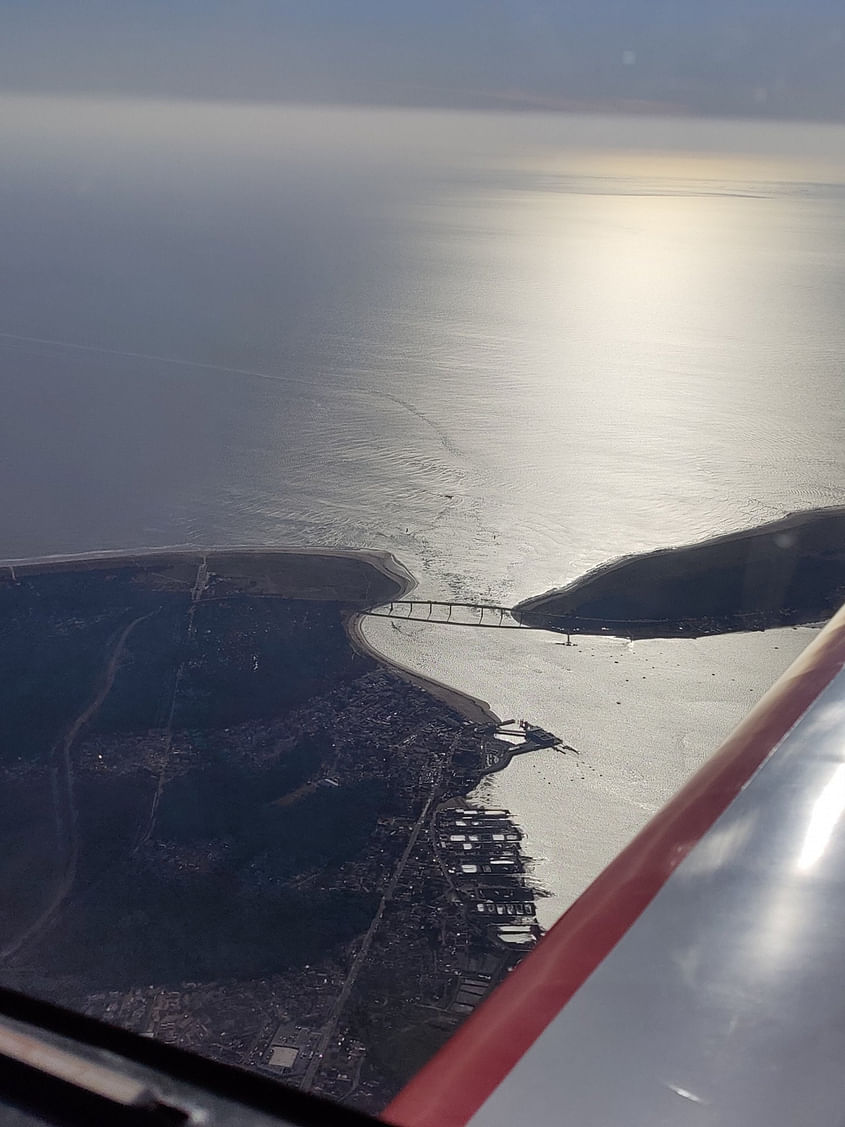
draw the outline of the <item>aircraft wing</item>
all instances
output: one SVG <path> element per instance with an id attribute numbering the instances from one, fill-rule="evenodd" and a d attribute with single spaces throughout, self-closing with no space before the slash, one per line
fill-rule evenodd
<path id="1" fill-rule="evenodd" d="M 661 1124 L 760 1124 L 769 1127 L 843 1123 L 845 1103 L 845 612 L 843 608 L 719 750 L 578 900 L 526 959 L 390 1105 L 384 1118 L 402 1127 L 504 1127 L 519 1123 L 651 1127 Z"/>

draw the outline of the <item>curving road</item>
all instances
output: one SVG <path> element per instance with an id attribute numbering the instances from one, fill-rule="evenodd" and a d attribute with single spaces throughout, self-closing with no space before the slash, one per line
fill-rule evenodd
<path id="1" fill-rule="evenodd" d="M 74 721 L 61 742 L 53 751 L 56 757 L 54 798 L 57 839 L 60 850 L 63 836 L 66 855 L 64 873 L 48 905 L 37 919 L 27 927 L 13 940 L 0 950 L 0 960 L 9 960 L 27 943 L 37 936 L 53 919 L 70 892 L 75 881 L 79 850 L 78 831 L 78 813 L 75 805 L 72 748 L 79 734 L 100 708 L 112 688 L 126 643 L 131 633 L 138 624 L 157 612 L 152 611 L 135 619 L 126 626 L 118 638 L 111 652 L 100 687 L 96 695 Z"/>

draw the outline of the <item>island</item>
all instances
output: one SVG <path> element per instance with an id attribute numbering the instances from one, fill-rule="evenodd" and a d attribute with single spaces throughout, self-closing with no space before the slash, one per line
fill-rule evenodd
<path id="1" fill-rule="evenodd" d="M 845 508 L 831 508 L 793 514 L 774 522 L 689 545 L 623 557 L 597 568 L 567 586 L 521 602 L 511 613 L 523 625 L 570 634 L 606 634 L 631 638 L 686 637 L 817 623 L 828 619 L 845 600 Z"/>
<path id="2" fill-rule="evenodd" d="M 506 810 L 485 809 L 467 799 L 485 772 L 504 769 L 514 754 L 557 743 L 553 735 L 526 724 L 503 726 L 483 703 L 389 665 L 366 646 L 358 616 L 407 592 L 414 581 L 388 553 L 242 550 L 127 553 L 0 564 L 0 982 L 120 1025 L 372 1111 L 381 1109 L 539 938 L 535 898 L 521 833 Z"/>

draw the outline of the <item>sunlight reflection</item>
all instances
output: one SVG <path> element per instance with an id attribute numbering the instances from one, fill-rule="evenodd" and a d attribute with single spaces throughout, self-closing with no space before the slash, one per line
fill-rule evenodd
<path id="1" fill-rule="evenodd" d="M 813 806 L 812 812 L 797 866 L 799 870 L 806 871 L 812 868 L 823 855 L 838 821 L 845 810 L 845 764 L 841 764 L 836 769 L 831 779 Z"/>

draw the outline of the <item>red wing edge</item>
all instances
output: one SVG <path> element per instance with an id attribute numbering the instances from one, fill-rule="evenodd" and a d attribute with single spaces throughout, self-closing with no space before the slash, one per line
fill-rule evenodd
<path id="1" fill-rule="evenodd" d="M 845 810 L 845 676 L 836 679 L 845 664 L 845 611 L 844 607 L 685 787 L 665 806 L 569 909 L 532 952 L 387 1108 L 383 1118 L 399 1127 L 459 1127 L 465 1123 L 502 1124 L 527 1116 L 534 1122 L 560 1122 L 564 1109 L 581 1110 L 572 1123 L 648 1123 L 651 1116 L 676 1114 L 684 1105 L 700 1112 L 696 1075 L 704 1082 L 719 1074 L 706 1038 L 733 1028 L 734 1046 L 723 1067 L 736 1071 L 736 1055 L 749 1047 L 736 1042 L 735 1026 L 771 1018 L 756 995 L 744 1006 L 748 978 L 722 982 L 737 952 L 779 942 L 777 928 L 754 937 L 759 914 L 749 919 L 746 908 L 762 895 L 777 896 L 780 889 L 798 893 L 799 902 L 785 910 L 808 913 L 808 883 L 796 882 L 796 857 L 787 851 L 778 867 L 780 827 L 795 809 L 800 816 L 790 833 L 799 843 L 839 761 L 833 744 L 814 756 L 813 730 L 833 731 L 841 749 L 842 806 Z M 714 837 L 714 826 L 746 787 L 750 795 L 726 845 L 724 826 Z M 789 772 L 775 772 L 757 787 L 755 778 L 776 750 L 787 743 Z M 792 965 L 787 958 L 765 981 L 772 1006 L 784 991 Z M 788 795 L 782 818 L 767 831 L 776 841 L 748 835 Z M 651 1027 L 668 1040 L 652 1063 L 643 1057 Z M 676 934 L 675 921 L 689 916 L 704 912 L 696 933 Z M 635 1065 L 637 1073 L 616 1091 L 608 1077 L 622 1077 Z M 692 1063 L 674 1059 L 686 1042 Z M 811 953 L 805 944 L 791 952 L 796 961 Z M 579 1001 L 579 1018 L 568 1020 L 572 1001 Z M 662 1076 L 672 1062 L 679 1081 Z M 705 951 L 699 941 L 704 929 L 711 938 Z M 809 731 L 786 740 L 796 725 Z M 670 901 L 692 897 L 683 909 Z M 839 897 L 845 911 L 845 876 Z M 737 881 L 749 884 L 738 896 Z M 825 691 L 836 681 L 833 698 Z M 720 932 L 709 935 L 716 920 Z"/>

